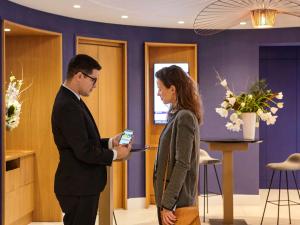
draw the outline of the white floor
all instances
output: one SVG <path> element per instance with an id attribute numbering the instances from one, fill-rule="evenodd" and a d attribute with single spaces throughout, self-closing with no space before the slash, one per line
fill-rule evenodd
<path id="1" fill-rule="evenodd" d="M 259 196 L 250 197 L 244 196 L 236 196 L 234 200 L 234 217 L 237 219 L 245 219 L 248 225 L 259 225 L 263 211 L 265 201 L 267 193 L 267 190 L 261 190 Z M 115 213 L 118 225 L 157 225 L 158 223 L 156 217 L 156 206 L 151 206 L 147 209 L 124 210 L 120 209 L 115 210 Z M 222 202 L 222 198 L 219 196 L 209 198 L 209 212 L 206 216 L 206 223 L 202 223 L 202 225 L 209 225 L 207 218 L 222 218 L 223 213 Z M 275 225 L 277 221 L 277 206 L 270 204 L 268 204 L 263 225 Z M 291 209 L 292 225 L 300 225 L 300 205 L 298 206 L 292 206 Z M 280 207 L 280 218 L 279 225 L 289 225 L 288 214 L 288 207 Z M 297 191 L 290 191 L 290 199 L 299 202 L 300 201 Z M 64 223 L 58 223 L 34 222 L 29 225 L 61 225 Z M 272 190 L 270 196 L 269 200 L 276 200 L 278 197 L 278 190 Z M 200 210 L 201 220 L 203 217 L 203 202 L 201 197 L 200 199 Z M 287 199 L 286 191 L 282 190 L 281 195 L 281 199 Z M 97 220 L 96 224 L 98 224 Z"/>

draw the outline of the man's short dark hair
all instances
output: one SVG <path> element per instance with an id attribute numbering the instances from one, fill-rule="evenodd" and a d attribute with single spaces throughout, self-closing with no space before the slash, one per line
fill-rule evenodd
<path id="1" fill-rule="evenodd" d="M 83 54 L 77 54 L 79 55 L 75 55 L 70 61 L 68 65 L 67 75 L 67 79 L 70 80 L 75 74 L 79 72 L 83 72 L 89 74 L 91 74 L 93 70 L 93 69 L 100 70 L 101 70 L 101 67 L 99 63 L 93 58 L 87 55 Z"/>

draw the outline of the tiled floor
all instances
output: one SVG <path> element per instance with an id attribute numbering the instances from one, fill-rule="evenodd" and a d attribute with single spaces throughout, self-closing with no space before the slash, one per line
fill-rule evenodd
<path id="1" fill-rule="evenodd" d="M 266 189 L 260 192 L 260 196 L 248 198 L 244 196 L 242 196 L 235 198 L 235 203 L 234 210 L 235 218 L 240 219 L 245 219 L 248 225 L 259 225 L 260 222 L 267 193 Z M 152 206 L 147 209 L 123 210 L 119 209 L 114 211 L 115 213 L 118 225 L 157 225 L 156 212 L 155 206 Z M 205 217 L 212 218 L 221 218 L 223 213 L 222 212 L 222 198 L 219 196 L 209 198 L 209 212 Z M 277 206 L 270 204 L 268 204 L 263 225 L 275 225 L 277 216 Z M 291 207 L 292 225 L 300 225 L 300 205 Z M 288 207 L 280 207 L 280 225 L 289 225 L 288 216 Z M 299 196 L 296 191 L 291 191 L 290 195 L 290 199 L 300 202 Z M 278 196 L 278 191 L 273 190 L 270 195 L 270 200 L 275 200 Z M 32 223 L 29 225 L 62 225 L 62 223 Z M 202 197 L 200 203 L 200 214 L 202 219 L 203 210 Z M 281 192 L 282 198 L 280 199 L 287 199 L 286 190 Z M 206 223 L 202 223 L 202 225 L 209 225 L 209 223 L 206 219 Z"/>

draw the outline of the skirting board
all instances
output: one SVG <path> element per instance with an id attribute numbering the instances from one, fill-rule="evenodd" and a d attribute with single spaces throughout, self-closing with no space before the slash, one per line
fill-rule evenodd
<path id="1" fill-rule="evenodd" d="M 146 198 L 144 197 L 140 198 L 129 198 L 127 201 L 127 208 L 128 210 L 133 209 L 144 209 L 145 207 Z"/>
<path id="2" fill-rule="evenodd" d="M 245 195 L 238 194 L 234 195 L 234 205 L 259 205 L 261 200 L 261 196 L 259 195 Z"/>
<path id="3" fill-rule="evenodd" d="M 234 205 L 258 205 L 260 202 L 260 195 L 234 195 Z M 127 202 L 127 208 L 130 209 L 144 209 L 145 207 L 145 203 L 146 199 L 142 197 L 143 198 L 129 198 Z M 222 197 L 220 196 L 210 197 L 209 200 L 210 204 L 214 204 L 218 205 L 222 204 Z M 204 199 L 201 197 L 199 197 L 199 200 Z"/>
<path id="4" fill-rule="evenodd" d="M 233 196 L 234 205 L 259 205 L 261 200 L 261 196 L 259 195 L 243 195 L 237 194 Z M 218 195 L 217 196 L 209 197 L 209 204 L 212 205 L 223 205 L 222 195 Z M 204 199 L 203 196 L 199 197 L 200 205 L 202 205 L 203 198 Z"/>

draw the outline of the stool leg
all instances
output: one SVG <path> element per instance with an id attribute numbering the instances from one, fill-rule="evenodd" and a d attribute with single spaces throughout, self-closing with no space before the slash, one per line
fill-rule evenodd
<path id="1" fill-rule="evenodd" d="M 222 196 L 223 198 L 221 186 L 219 180 L 216 168 L 215 164 L 213 165 L 214 167 L 214 169 L 217 180 L 220 193 Z"/>
<path id="2" fill-rule="evenodd" d="M 113 218 L 114 216 L 115 225 L 117 225 L 117 223 L 114 211 L 113 212 Z"/>
<path id="3" fill-rule="evenodd" d="M 299 189 L 297 183 L 296 177 L 294 171 L 292 171 L 293 176 L 294 180 L 297 190 L 299 198 L 300 200 L 300 194 Z"/>
<path id="4" fill-rule="evenodd" d="M 280 171 L 279 180 L 279 193 L 278 208 L 277 221 L 277 225 L 279 225 L 279 216 L 280 208 L 281 194 L 281 175 L 282 171 Z"/>
<path id="5" fill-rule="evenodd" d="M 208 192 L 209 194 L 208 187 L 208 167 L 209 166 L 205 165 L 206 169 L 206 209 L 208 214 Z"/>
<path id="6" fill-rule="evenodd" d="M 206 201 L 205 203 L 206 199 L 205 200 L 206 192 L 206 181 L 207 183 L 206 176 L 206 165 L 204 165 L 204 189 L 203 187 L 204 191 L 204 197 L 203 201 L 204 205 L 203 216 L 203 222 L 205 222 L 205 211 Z"/>
<path id="7" fill-rule="evenodd" d="M 270 183 L 269 186 L 267 197 L 264 208 L 262 217 L 260 225 L 262 225 L 266 209 L 266 208 L 268 201 L 269 196 L 272 184 L 275 171 L 276 170 L 273 170 Z"/>
<path id="8" fill-rule="evenodd" d="M 291 219 L 290 204 L 289 191 L 288 180 L 288 176 L 287 171 L 285 171 L 286 179 L 287 193 L 288 199 L 288 203 L 289 217 L 289 222 L 291 225 Z"/>

